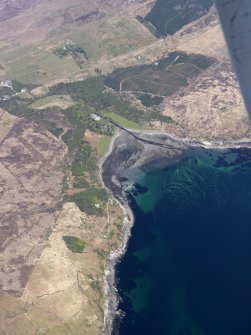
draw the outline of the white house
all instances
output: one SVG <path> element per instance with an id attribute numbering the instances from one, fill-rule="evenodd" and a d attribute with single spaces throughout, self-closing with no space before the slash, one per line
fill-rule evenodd
<path id="1" fill-rule="evenodd" d="M 0 84 L 1 87 L 7 87 L 12 89 L 13 91 L 12 81 L 10 80 L 4 80 L 6 81 L 2 81 Z"/>
<path id="2" fill-rule="evenodd" d="M 101 119 L 101 117 L 93 113 L 91 115 L 90 113 L 90 118 L 96 121 L 100 121 Z"/>

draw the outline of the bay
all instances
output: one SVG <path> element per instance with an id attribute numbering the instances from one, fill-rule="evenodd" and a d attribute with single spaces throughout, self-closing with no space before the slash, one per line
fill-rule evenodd
<path id="1" fill-rule="evenodd" d="M 123 335 L 228 335 L 234 334 L 251 335 L 251 160 L 251 149 L 208 150 L 199 148 L 189 151 L 182 161 L 174 166 L 155 171 L 142 170 L 141 178 L 134 181 L 135 188 L 128 193 L 128 198 L 135 217 L 135 222 L 126 254 L 117 266 L 118 289 L 121 300 L 119 307 L 125 314 L 120 323 L 118 334 Z"/>

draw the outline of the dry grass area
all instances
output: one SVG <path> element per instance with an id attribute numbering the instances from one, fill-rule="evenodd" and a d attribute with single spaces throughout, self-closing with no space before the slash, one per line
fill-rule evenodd
<path id="1" fill-rule="evenodd" d="M 104 309 L 104 272 L 106 268 L 108 254 L 120 244 L 123 213 L 117 203 L 110 199 L 106 203 L 103 216 L 88 215 L 80 211 L 74 203 L 65 203 L 61 209 L 61 190 L 66 149 L 62 142 L 33 123 L 16 119 L 1 109 L 0 127 L 6 127 L 6 135 L 1 144 L 1 150 L 0 161 L 1 165 L 0 192 L 1 204 L 0 208 L 2 220 L 1 225 L 1 249 L 0 266 L 2 275 L 0 279 L 0 334 L 11 335 L 37 335 L 41 334 L 54 335 L 98 335 L 102 333 Z M 84 250 L 79 253 L 71 252 L 64 240 L 65 236 L 77 238 L 83 242 Z M 97 150 L 99 139 L 98 135 L 87 130 L 86 138 L 90 143 L 93 150 Z"/>
<path id="2" fill-rule="evenodd" d="M 148 0 L 143 3 L 136 1 L 107 0 L 101 1 L 74 0 L 70 2 L 65 0 L 56 0 L 52 2 L 48 0 L 38 0 L 34 1 L 26 0 L 19 1 L 11 0 L 0 8 L 0 29 L 1 33 L 0 48 L 1 63 L 0 68 L 0 80 L 7 76 L 25 83 L 44 84 L 60 78 L 66 78 L 80 70 L 79 65 L 74 57 L 70 55 L 60 58 L 52 52 L 58 47 L 62 48 L 69 42 L 76 46 L 85 49 L 89 59 L 83 64 L 84 68 L 88 72 L 90 67 L 94 66 L 93 62 L 100 58 L 106 59 L 129 51 L 150 43 L 155 40 L 149 31 L 135 19 L 136 13 L 144 13 L 152 2 Z"/>
<path id="3" fill-rule="evenodd" d="M 170 97 L 165 98 L 160 108 L 164 115 L 170 116 L 175 122 L 167 125 L 157 121 L 150 124 L 157 129 L 161 129 L 177 136 L 190 138 L 200 140 L 216 140 L 250 138 L 251 134 L 249 127 L 249 122 L 237 80 L 232 68 L 228 54 L 224 38 L 219 24 L 211 26 L 208 26 L 203 29 L 194 31 L 187 35 L 182 35 L 177 44 L 175 50 L 190 53 L 200 53 L 217 59 L 216 63 L 195 80 L 191 82 L 189 86 L 181 89 Z"/>
<path id="4" fill-rule="evenodd" d="M 176 48 L 187 53 L 197 53 L 205 55 L 222 59 L 228 57 L 228 52 L 226 46 L 225 40 L 223 34 L 220 24 L 218 23 L 211 26 L 206 26 L 200 30 L 196 30 L 192 33 L 187 35 L 187 34 L 182 35 L 179 39 Z"/>
<path id="5" fill-rule="evenodd" d="M 66 109 L 71 106 L 74 105 L 74 102 L 69 95 L 56 95 L 52 96 L 48 96 L 48 97 L 37 100 L 29 106 L 30 108 L 40 110 L 45 109 L 51 107 L 57 107 L 62 109 Z"/>
<path id="6" fill-rule="evenodd" d="M 49 91 L 49 87 L 48 89 L 47 85 L 43 85 L 45 86 L 39 86 L 31 91 L 31 94 L 36 98 L 45 96 Z"/>
<path id="7" fill-rule="evenodd" d="M 122 220 L 122 213 L 120 207 L 115 203 L 110 201 L 107 205 L 107 216 L 101 217 L 89 216 L 82 212 L 72 203 L 66 203 L 63 208 L 51 235 L 30 277 L 22 297 L 14 298 L 7 296 L 0 298 L 0 307 L 4 306 L 6 312 L 0 312 L 0 329 L 4 330 L 6 335 L 37 334 L 99 335 L 102 331 L 104 302 L 103 281 L 104 271 L 106 264 L 106 256 L 110 249 L 116 246 L 120 238 L 118 228 Z M 82 239 L 86 245 L 83 253 L 75 254 L 68 250 L 63 239 L 63 235 L 71 235 Z"/>
<path id="8" fill-rule="evenodd" d="M 100 140 L 103 136 L 90 131 L 91 130 L 87 130 L 85 133 L 85 139 L 91 146 L 92 150 L 94 150 L 94 152 L 98 152 L 99 144 Z"/>
<path id="9" fill-rule="evenodd" d="M 249 127 L 249 122 L 248 117 L 240 91 L 234 74 L 231 68 L 230 64 L 227 60 L 217 64 L 207 71 L 207 73 L 192 84 L 187 90 L 172 97 L 165 100 L 162 105 L 163 113 L 169 116 L 174 120 L 174 124 L 168 125 L 164 129 L 178 136 L 191 138 L 199 140 L 223 140 L 240 139 L 245 137 L 250 138 L 251 134 Z"/>
<path id="10" fill-rule="evenodd" d="M 124 1 L 118 0 L 105 0 L 101 2 L 97 0 L 92 1 L 82 0 L 72 0 L 70 3 L 65 0 L 55 0 L 52 2 L 49 0 L 10 0 L 8 1 L 3 1 L 0 6 L 0 27 L 2 40 L 6 42 L 11 41 L 20 41 L 22 38 L 24 43 L 29 45 L 41 42 L 52 33 L 60 29 L 67 32 L 69 31 L 69 26 L 75 23 L 79 25 L 102 19 L 103 16 L 114 14 L 126 13 L 132 15 L 136 12 L 143 13 L 151 4 L 150 0 L 144 2 L 128 0 Z"/>
<path id="11" fill-rule="evenodd" d="M 1 272 L 0 283 L 0 295 L 7 293 L 14 295 L 21 295 L 31 272 L 44 247 L 45 241 L 57 218 L 62 198 L 61 192 L 62 190 L 63 169 L 66 152 L 66 147 L 58 140 L 47 131 L 33 123 L 26 120 L 19 119 L 14 124 L 7 135 L 0 143 L 0 169 L 1 173 L 0 180 L 0 185 L 1 189 L 0 194 L 0 209 L 1 217 L 0 226 L 1 230 L 0 243 L 0 268 Z"/>
<path id="12" fill-rule="evenodd" d="M 2 141 L 9 132 L 12 127 L 16 121 L 18 119 L 13 115 L 12 115 L 0 108 L 0 142 Z"/>

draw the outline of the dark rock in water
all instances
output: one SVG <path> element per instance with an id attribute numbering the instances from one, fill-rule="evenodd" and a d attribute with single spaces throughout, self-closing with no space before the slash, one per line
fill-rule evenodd
<path id="1" fill-rule="evenodd" d="M 237 154 L 237 159 L 236 157 L 235 163 L 239 164 L 240 163 L 245 162 L 251 158 L 251 154 L 250 149 L 246 148 L 242 148 L 238 149 L 232 149 L 231 152 Z"/>
<path id="2" fill-rule="evenodd" d="M 218 159 L 215 165 L 215 167 L 221 167 L 219 166 L 224 167 L 228 167 L 232 165 L 232 164 L 228 162 L 225 160 L 225 156 L 221 156 L 223 157 L 218 157 Z"/>
<path id="3" fill-rule="evenodd" d="M 148 188 L 137 183 L 133 184 L 133 185 L 137 194 L 142 194 L 147 192 L 148 190 Z"/>

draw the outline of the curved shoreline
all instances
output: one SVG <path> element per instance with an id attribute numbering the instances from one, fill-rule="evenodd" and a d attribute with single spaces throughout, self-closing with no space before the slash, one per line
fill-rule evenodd
<path id="1" fill-rule="evenodd" d="M 118 308 L 119 300 L 118 291 L 116 287 L 116 265 L 125 253 L 127 248 L 128 241 L 131 235 L 131 230 L 134 223 L 134 216 L 127 202 L 123 202 L 114 194 L 113 190 L 105 185 L 103 178 L 104 164 L 109 157 L 113 154 L 115 142 L 121 135 L 121 130 L 112 139 L 109 150 L 100 162 L 100 178 L 104 188 L 110 193 L 117 202 L 123 211 L 124 214 L 122 236 L 122 243 L 118 248 L 110 253 L 108 260 L 108 265 L 104 275 L 105 291 L 105 295 L 106 299 L 104 313 L 104 335 L 112 335 L 113 323 L 115 319 L 119 314 Z M 245 138 L 241 140 L 217 141 L 204 141 L 200 142 L 187 138 L 178 138 L 167 133 L 150 131 L 140 131 L 130 130 L 129 133 L 132 132 L 137 134 L 137 141 L 141 141 L 138 135 L 149 136 L 147 135 L 155 136 L 162 135 L 173 142 L 183 150 L 199 147 L 207 149 L 228 149 L 251 148 L 251 139 Z M 154 157 L 154 161 L 158 161 L 158 157 Z M 156 141 L 153 145 L 157 146 Z M 144 140 L 144 138 L 140 137 Z M 159 143 L 160 147 L 161 143 Z"/>
<path id="2" fill-rule="evenodd" d="M 122 240 L 122 244 L 115 250 L 111 252 L 108 258 L 108 265 L 105 271 L 104 276 L 105 305 L 104 312 L 104 318 L 103 331 L 104 335 L 111 335 L 114 320 L 118 312 L 119 297 L 117 292 L 116 283 L 116 265 L 119 261 L 126 251 L 127 246 L 130 235 L 131 229 L 134 223 L 134 219 L 133 214 L 129 206 L 123 206 L 118 199 L 115 198 L 111 190 L 107 188 L 103 181 L 102 174 L 102 168 L 103 164 L 109 155 L 112 154 L 114 142 L 119 135 L 120 131 L 118 131 L 113 137 L 108 151 L 101 160 L 99 164 L 99 174 L 100 180 L 104 188 L 111 194 L 113 198 L 119 205 L 122 210 L 124 215 L 123 219 Z"/>

